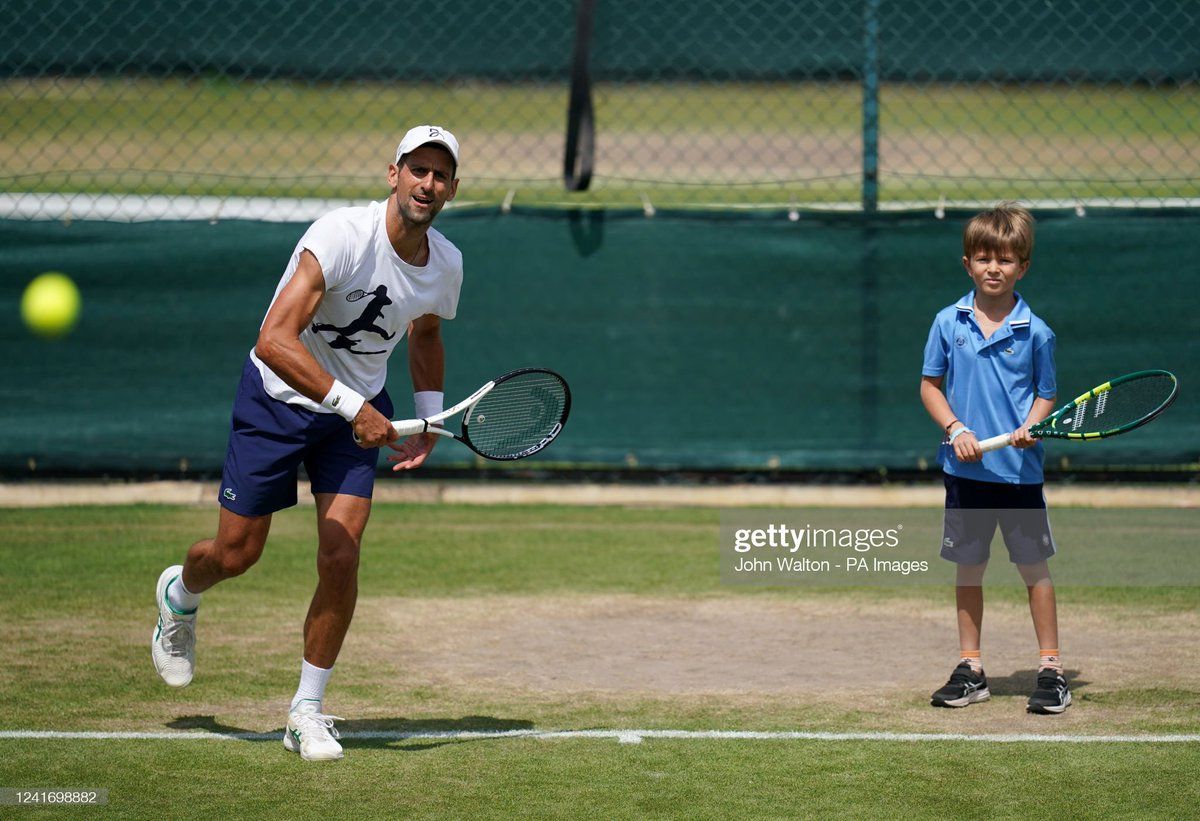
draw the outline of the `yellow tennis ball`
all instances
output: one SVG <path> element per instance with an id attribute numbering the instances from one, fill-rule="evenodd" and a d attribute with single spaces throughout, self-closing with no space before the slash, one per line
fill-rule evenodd
<path id="1" fill-rule="evenodd" d="M 26 324 L 35 334 L 47 338 L 61 337 L 70 332 L 78 318 L 81 305 L 81 294 L 74 282 L 64 274 L 56 272 L 48 272 L 39 275 L 31 281 L 24 291 L 21 302 L 21 315 Z"/>

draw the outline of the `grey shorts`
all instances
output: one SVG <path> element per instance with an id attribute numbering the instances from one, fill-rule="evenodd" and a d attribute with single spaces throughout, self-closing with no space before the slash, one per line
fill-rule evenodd
<path id="1" fill-rule="evenodd" d="M 1042 484 L 1006 484 L 977 481 L 945 474 L 946 495 L 943 538 L 940 556 L 960 565 L 977 565 L 989 560 L 991 543 L 999 526 L 1012 563 L 1024 565 L 1038 563 L 1053 556 L 1056 550 L 1048 519 Z"/>

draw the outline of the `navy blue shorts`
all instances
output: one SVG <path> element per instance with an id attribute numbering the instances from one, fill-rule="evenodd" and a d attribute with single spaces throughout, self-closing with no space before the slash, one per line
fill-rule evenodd
<path id="1" fill-rule="evenodd" d="M 220 505 L 242 516 L 262 516 L 295 505 L 299 465 L 304 464 L 313 493 L 338 493 L 368 498 L 372 496 L 379 448 L 363 449 L 353 442 L 352 427 L 339 415 L 312 411 L 274 399 L 267 394 L 257 367 L 248 357 L 234 402 L 230 436 L 219 497 Z M 369 402 L 377 410 L 390 418 L 394 408 L 385 390 Z"/>
<path id="2" fill-rule="evenodd" d="M 989 559 L 991 544 L 998 524 L 1012 562 L 1016 564 L 1035 564 L 1055 555 L 1055 546 L 1049 523 L 1042 484 L 1009 484 L 985 482 L 944 474 L 946 493 L 942 557 L 958 564 L 969 565 L 981 564 Z"/>

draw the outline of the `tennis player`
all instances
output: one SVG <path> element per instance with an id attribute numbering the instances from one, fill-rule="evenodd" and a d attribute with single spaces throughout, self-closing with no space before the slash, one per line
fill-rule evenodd
<path id="1" fill-rule="evenodd" d="M 1003 203 L 972 218 L 964 228 L 962 262 L 976 288 L 936 315 L 925 349 L 920 394 L 925 409 L 946 434 L 939 456 L 944 468 L 946 506 L 942 557 L 957 564 L 956 595 L 960 658 L 947 684 L 930 697 L 933 706 L 961 707 L 990 698 L 981 652 L 981 626 L 984 608 L 982 581 L 998 523 L 1010 557 L 1025 582 L 1039 650 L 1036 684 L 1027 706 L 1031 712 L 1059 714 L 1071 704 L 1059 650 L 1055 592 L 1046 560 L 1055 553 L 1043 491 L 1043 447 L 1028 431 L 1052 412 L 1056 394 L 1055 335 L 1014 289 L 1029 268 L 1034 241 L 1034 222 L 1031 213 L 1014 203 Z M 982 454 L 975 430 L 991 434 L 1014 430 L 1013 447 Z"/>
<path id="2" fill-rule="evenodd" d="M 389 421 L 394 409 L 384 387 L 389 356 L 406 332 L 416 417 L 425 418 L 442 411 L 444 358 L 439 322 L 455 317 L 462 278 L 461 252 L 430 224 L 458 189 L 459 141 L 443 127 L 423 125 L 407 131 L 386 174 L 391 193 L 385 201 L 334 210 L 314 222 L 295 247 L 244 367 L 233 408 L 232 426 L 219 496 L 221 508 L 216 536 L 192 545 L 183 564 L 166 568 L 158 579 L 155 596 L 159 616 L 151 641 L 154 666 L 167 685 L 183 687 L 193 679 L 196 617 L 202 593 L 218 583 L 246 572 L 261 556 L 274 512 L 295 505 L 299 465 L 304 464 L 316 502 L 318 583 L 305 622 L 300 682 L 289 709 L 283 746 L 309 761 L 343 757 L 333 719 L 323 711 L 324 692 L 355 609 L 360 545 L 369 516 L 379 447 L 393 448 L 394 470 L 417 468 L 426 460 L 438 437 L 427 433 L 400 442 Z"/>

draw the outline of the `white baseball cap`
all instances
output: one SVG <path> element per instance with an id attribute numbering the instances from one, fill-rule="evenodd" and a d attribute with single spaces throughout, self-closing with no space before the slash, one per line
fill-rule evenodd
<path id="1" fill-rule="evenodd" d="M 456 170 L 459 163 L 459 144 L 457 138 L 448 130 L 438 125 L 421 125 L 410 129 L 404 136 L 397 148 L 396 155 L 396 165 L 400 164 L 403 156 L 423 145 L 430 144 L 437 144 L 447 149 L 453 158 Z"/>

